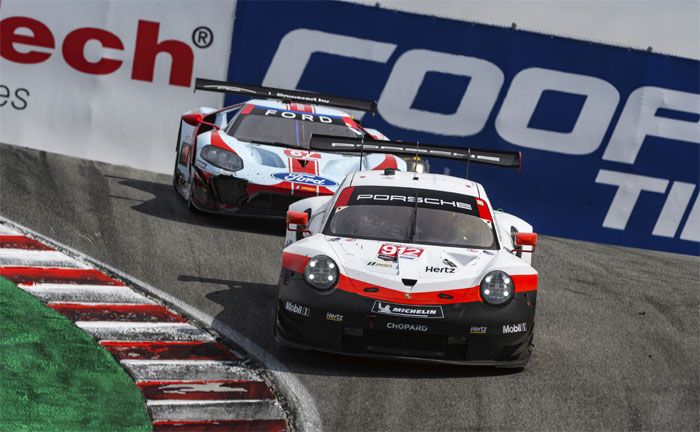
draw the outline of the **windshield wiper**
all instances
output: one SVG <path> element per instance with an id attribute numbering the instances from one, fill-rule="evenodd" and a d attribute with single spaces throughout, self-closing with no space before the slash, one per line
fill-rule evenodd
<path id="1" fill-rule="evenodd" d="M 275 146 L 284 147 L 298 147 L 293 144 L 285 143 L 277 141 L 265 141 L 254 139 L 253 139 L 246 141 L 252 144 L 258 144 Z"/>

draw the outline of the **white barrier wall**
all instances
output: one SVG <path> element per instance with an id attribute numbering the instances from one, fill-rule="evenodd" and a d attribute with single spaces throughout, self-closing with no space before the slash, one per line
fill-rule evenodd
<path id="1" fill-rule="evenodd" d="M 0 142 L 165 173 L 172 172 L 179 115 L 183 112 L 201 106 L 220 107 L 223 101 L 222 95 L 211 93 L 192 93 L 192 85 L 196 76 L 225 80 L 229 61 L 235 2 L 203 1 L 192 2 L 168 1 L 74 1 L 70 2 L 3 0 L 0 7 Z"/>

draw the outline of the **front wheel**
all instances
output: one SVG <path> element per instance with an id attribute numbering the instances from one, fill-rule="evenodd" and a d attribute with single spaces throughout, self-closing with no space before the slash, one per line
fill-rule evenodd
<path id="1" fill-rule="evenodd" d="M 188 210 L 194 214 L 203 214 L 204 212 L 196 207 L 193 201 L 192 195 L 193 191 L 193 185 L 191 180 L 190 180 L 188 197 L 187 200 L 187 204 Z"/>

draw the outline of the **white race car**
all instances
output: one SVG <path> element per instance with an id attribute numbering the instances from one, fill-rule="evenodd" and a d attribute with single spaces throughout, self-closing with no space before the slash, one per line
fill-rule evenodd
<path id="1" fill-rule="evenodd" d="M 376 111 L 376 102 L 303 92 L 208 80 L 197 78 L 195 89 L 244 95 L 257 98 L 218 110 L 211 108 L 201 108 L 185 114 L 181 118 L 173 180 L 176 191 L 186 199 L 190 209 L 216 213 L 284 217 L 289 204 L 303 198 L 322 195 L 332 195 L 339 184 L 348 173 L 360 170 L 392 168 L 405 170 L 408 164 L 402 159 L 389 154 L 348 155 L 309 151 L 309 141 L 312 134 L 321 134 L 350 137 L 386 139 L 379 131 L 363 128 L 350 114 L 335 107 L 366 111 Z"/>
<path id="2" fill-rule="evenodd" d="M 387 356 L 449 363 L 524 367 L 530 359 L 536 309 L 538 273 L 530 264 L 537 237 L 528 223 L 510 214 L 494 211 L 483 187 L 475 182 L 450 176 L 385 169 L 380 171 L 361 171 L 347 176 L 335 195 L 304 199 L 293 204 L 288 213 L 287 247 L 283 250 L 276 323 L 276 340 L 286 346 L 366 356 Z M 333 137 L 312 138 L 312 149 L 349 152 L 374 151 L 448 158 L 519 168 L 521 155 L 515 153 L 427 146 L 414 147 L 406 142 L 371 142 Z"/>

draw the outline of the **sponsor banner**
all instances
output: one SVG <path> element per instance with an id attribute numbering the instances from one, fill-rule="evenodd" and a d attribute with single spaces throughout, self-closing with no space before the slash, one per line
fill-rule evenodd
<path id="1" fill-rule="evenodd" d="M 227 70 L 233 19 L 234 2 L 199 1 L 195 9 L 187 2 L 159 1 L 137 2 L 107 0 L 91 2 L 4 0 L 0 12 L 0 133 L 1 142 L 165 173 L 172 173 L 180 114 L 199 106 L 221 107 L 223 95 L 209 92 L 192 93 L 195 76 L 224 78 Z"/>
<path id="2" fill-rule="evenodd" d="M 524 152 L 522 173 L 474 164 L 469 167 L 469 177 L 484 184 L 494 205 L 528 220 L 540 233 L 586 240 L 700 255 L 700 169 L 700 65 L 698 61 L 493 26 L 436 18 L 348 3 L 324 2 L 241 2 L 237 6 L 228 78 L 232 81 L 378 100 L 378 115 L 355 114 L 366 126 L 378 129 L 393 139 Z M 466 163 L 432 159 L 431 171 L 463 176 L 467 173 Z M 265 32 L 259 32 L 260 23 L 265 23 Z M 229 95 L 227 101 L 240 100 Z"/>

